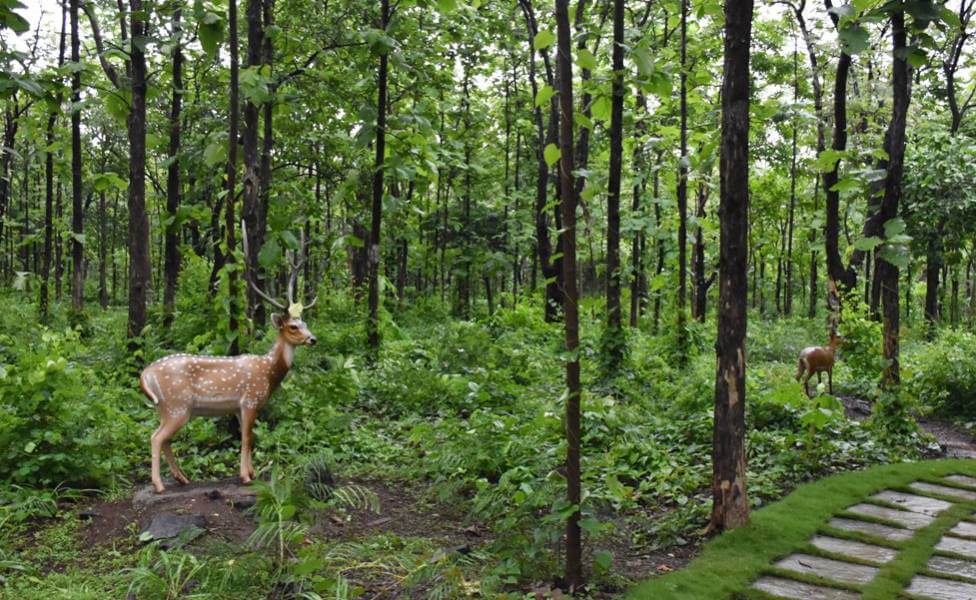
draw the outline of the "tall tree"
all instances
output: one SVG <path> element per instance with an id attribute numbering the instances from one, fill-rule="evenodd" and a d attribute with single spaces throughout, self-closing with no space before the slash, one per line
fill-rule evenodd
<path id="1" fill-rule="evenodd" d="M 238 292 L 235 251 L 236 247 L 235 229 L 236 225 L 235 211 L 237 154 L 239 127 L 239 68 L 237 0 L 229 0 L 228 20 L 230 61 L 228 158 L 225 173 L 225 230 L 227 251 L 225 257 L 227 270 L 229 306 L 228 334 L 230 338 L 228 354 L 235 355 L 239 353 Z"/>
<path id="2" fill-rule="evenodd" d="M 380 342 L 379 327 L 379 281 L 380 243 L 383 193 L 384 189 L 384 174 L 388 73 L 388 52 L 380 47 L 379 65 L 377 76 L 377 114 L 374 169 L 372 179 L 372 198 L 368 261 L 369 275 L 367 338 L 368 347 L 374 352 L 378 351 Z M 380 29 L 385 32 L 389 24 L 390 12 L 389 0 L 381 0 Z"/>
<path id="3" fill-rule="evenodd" d="M 47 320 L 49 308 L 49 282 L 51 267 L 54 232 L 54 158 L 55 128 L 62 105 L 62 80 L 58 77 L 51 110 L 48 116 L 46 135 L 45 166 L 45 217 L 43 263 L 41 278 L 39 305 L 39 311 L 42 320 Z M 68 3 L 62 2 L 62 14 L 59 46 L 58 65 L 58 72 L 63 67 L 66 48 Z M 0 220 L 0 229 L 2 229 L 2 220 Z"/>
<path id="4" fill-rule="evenodd" d="M 714 530 L 732 529 L 748 520 L 749 508 L 746 488 L 745 417 L 746 334 L 747 324 L 747 258 L 749 219 L 749 122 L 750 52 L 753 0 L 727 0 L 725 6 L 725 27 L 720 174 L 720 294 L 716 348 L 717 365 L 714 402 L 713 471 L 712 485 L 713 503 L 710 526 Z"/>
<path id="5" fill-rule="evenodd" d="M 72 194 L 72 309 L 79 314 L 83 309 L 84 298 L 83 261 L 83 226 L 82 173 L 80 96 L 81 84 L 81 71 L 77 69 L 72 73 L 71 88 L 71 100 Z M 71 38 L 71 59 L 74 64 L 78 64 L 80 60 L 80 41 L 78 21 L 79 0 L 70 0 Z"/>
<path id="6" fill-rule="evenodd" d="M 677 179 L 677 194 L 679 226 L 678 233 L 678 271 L 677 326 L 678 361 L 682 364 L 688 361 L 689 344 L 686 321 L 687 287 L 687 185 L 688 175 L 687 124 L 687 30 L 688 0 L 681 0 L 680 9 L 680 89 L 679 93 L 680 101 L 680 155 Z"/>
<path id="7" fill-rule="evenodd" d="M 620 197 L 622 166 L 623 111 L 624 95 L 624 0 L 614 0 L 612 64 L 613 74 L 611 108 L 609 171 L 607 203 L 607 247 L 606 270 L 607 347 L 610 365 L 617 365 L 621 357 L 622 345 L 620 296 L 621 292 L 620 233 Z"/>
<path id="8" fill-rule="evenodd" d="M 259 266 L 258 257 L 263 243 L 264 231 L 258 231 L 262 184 L 260 180 L 259 139 L 259 108 L 252 95 L 247 95 L 244 104 L 243 156 L 244 169 L 242 218 L 247 231 L 249 246 L 249 255 L 245 257 L 245 279 L 259 286 L 263 283 L 258 276 Z M 264 54 L 263 5 L 262 0 L 247 0 L 246 20 L 247 28 L 247 68 L 256 74 L 262 63 Z M 259 311 L 263 313 L 263 303 L 257 293 L 254 285 L 246 286 L 246 294 L 249 314 L 256 317 L 265 315 L 256 315 Z"/>
<path id="9" fill-rule="evenodd" d="M 130 257 L 128 323 L 128 337 L 132 340 L 141 335 L 147 319 L 147 297 L 151 281 L 151 272 L 149 225 L 145 201 L 146 159 L 146 107 L 147 77 L 146 60 L 144 52 L 147 30 L 148 16 L 142 0 L 131 0 L 130 9 L 131 46 L 130 50 L 131 72 L 131 105 L 128 118 L 129 154 L 129 179 L 128 194 L 129 216 L 129 253 Z M 130 348 L 136 348 L 135 342 L 130 342 Z"/>
<path id="10" fill-rule="evenodd" d="M 565 583 L 570 590 L 579 589 L 583 582 L 582 567 L 580 518 L 581 485 L 580 458 L 581 425 L 580 418 L 581 383 L 578 352 L 579 340 L 579 324 L 576 261 L 576 194 L 573 177 L 574 157 L 572 56 L 571 51 L 571 35 L 568 11 L 569 0 L 555 0 L 555 14 L 557 29 L 557 67 L 559 87 L 560 127 L 559 139 L 560 147 L 559 175 L 561 194 L 562 229 L 561 234 L 563 285 L 563 313 L 565 334 L 567 395 L 565 421 L 567 444 L 566 475 L 567 481 L 567 501 L 574 509 L 566 521 L 566 550 Z"/>
<path id="11" fill-rule="evenodd" d="M 164 290 L 164 326 L 168 327 L 172 321 L 181 260 L 179 251 L 180 235 L 180 227 L 177 220 L 177 214 L 181 200 L 181 170 L 180 159 L 182 104 L 183 85 L 182 74 L 183 61 L 182 44 L 182 0 L 175 0 L 173 7 L 171 35 L 173 39 L 172 60 L 172 78 L 171 105 L 169 117 L 169 140 L 167 176 L 167 212 L 169 223 L 165 231 Z"/>
<path id="12" fill-rule="evenodd" d="M 896 10 L 891 14 L 892 58 L 892 114 L 887 134 L 888 170 L 886 176 L 884 194 L 879 212 L 881 221 L 886 224 L 898 216 L 898 209 L 902 194 L 907 114 L 910 100 L 909 85 L 909 69 L 906 57 L 907 38 L 904 11 Z M 875 267 L 879 280 L 883 315 L 884 341 L 883 345 L 886 364 L 882 377 L 882 384 L 887 387 L 897 386 L 900 381 L 899 360 L 899 321 L 900 317 L 898 288 L 899 270 L 897 265 L 885 259 L 883 253 L 876 253 Z"/>

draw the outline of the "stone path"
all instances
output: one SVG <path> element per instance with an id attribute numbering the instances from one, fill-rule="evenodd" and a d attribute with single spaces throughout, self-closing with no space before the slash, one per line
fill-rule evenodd
<path id="1" fill-rule="evenodd" d="M 918 481 L 907 486 L 913 493 L 885 490 L 847 508 L 826 523 L 832 534 L 819 533 L 811 538 L 807 550 L 794 552 L 771 565 L 772 569 L 754 582 L 752 587 L 779 598 L 803 600 L 856 600 L 861 598 L 860 590 L 872 581 L 884 565 L 897 558 L 900 549 L 922 529 L 934 522 L 939 515 L 953 507 L 954 503 L 932 496 L 955 499 L 959 502 L 976 502 L 976 478 L 951 474 L 938 483 Z M 935 544 L 932 557 L 913 577 L 902 593 L 907 597 L 930 600 L 976 600 L 976 513 L 957 523 Z"/>

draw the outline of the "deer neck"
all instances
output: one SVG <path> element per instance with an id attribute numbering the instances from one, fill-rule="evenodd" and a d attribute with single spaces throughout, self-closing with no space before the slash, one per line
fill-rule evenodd
<path id="1" fill-rule="evenodd" d="M 282 336 L 278 336 L 268 355 L 270 358 L 269 378 L 273 386 L 277 386 L 286 375 L 292 366 L 294 354 L 294 347 L 282 338 Z"/>

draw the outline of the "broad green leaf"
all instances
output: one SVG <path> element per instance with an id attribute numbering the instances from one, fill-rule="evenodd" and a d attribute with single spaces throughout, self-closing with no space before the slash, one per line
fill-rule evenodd
<path id="1" fill-rule="evenodd" d="M 591 107 L 591 114 L 593 119 L 598 120 L 607 121 L 610 119 L 611 115 L 612 104 L 609 97 L 605 96 L 599 96 L 593 103 Z"/>
<path id="2" fill-rule="evenodd" d="M 542 106 L 548 102 L 554 96 L 556 92 L 552 87 L 548 85 L 544 85 L 538 92 L 535 99 L 535 106 Z"/>
<path id="3" fill-rule="evenodd" d="M 597 65 L 596 58 L 590 50 L 585 48 L 580 48 L 577 53 L 577 63 L 582 69 L 592 70 L 596 69 Z"/>
<path id="4" fill-rule="evenodd" d="M 547 48 L 555 42 L 556 38 L 552 32 L 547 30 L 541 30 L 535 35 L 533 42 L 534 48 L 537 50 L 541 50 Z"/>
<path id="5" fill-rule="evenodd" d="M 870 47 L 870 33 L 860 25 L 854 24 L 841 29 L 839 36 L 843 50 L 848 54 L 853 56 L 862 52 Z"/>
<path id="6" fill-rule="evenodd" d="M 857 249 L 863 251 L 870 251 L 882 243 L 883 243 L 883 239 L 873 236 L 860 238 L 854 242 L 853 246 Z"/>
<path id="7" fill-rule="evenodd" d="M 551 167 L 560 159 L 561 155 L 561 150 L 554 144 L 550 143 L 545 147 L 544 152 L 544 158 L 547 164 Z"/>

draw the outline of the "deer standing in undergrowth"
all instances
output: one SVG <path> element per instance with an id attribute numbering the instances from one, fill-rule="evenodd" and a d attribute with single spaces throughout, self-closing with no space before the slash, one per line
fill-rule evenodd
<path id="1" fill-rule="evenodd" d="M 835 362 L 836 350 L 844 339 L 836 334 L 835 330 L 831 327 L 828 346 L 816 346 L 804 348 L 799 355 L 796 378 L 797 382 L 803 378 L 804 389 L 808 397 L 810 394 L 808 384 L 810 377 L 816 373 L 820 384 L 823 372 L 828 373 L 828 392 L 833 395 L 832 386 L 832 372 Z"/>
<path id="2" fill-rule="evenodd" d="M 257 415 L 292 367 L 295 347 L 316 344 L 316 338 L 301 319 L 303 310 L 314 306 L 316 298 L 305 307 L 294 298 L 296 280 L 304 260 L 297 260 L 293 253 L 289 260 L 292 269 L 288 285 L 288 307 L 272 298 L 251 281 L 252 288 L 264 299 L 284 313 L 272 313 L 272 322 L 278 336 L 268 354 L 223 357 L 176 354 L 159 359 L 147 367 L 140 376 L 140 388 L 156 406 L 161 424 L 151 437 L 152 483 L 156 492 L 161 493 L 165 489 L 160 476 L 160 454 L 164 454 L 173 477 L 181 484 L 187 484 L 189 480 L 176 463 L 171 447 L 171 439 L 187 422 L 191 416 L 214 416 L 235 415 L 239 418 L 241 434 L 240 481 L 249 484 L 255 477 L 251 454 L 252 446 L 252 430 Z M 247 257 L 247 238 L 245 229 L 243 239 L 244 253 Z M 304 236 L 302 235 L 301 256 L 305 256 Z"/>

